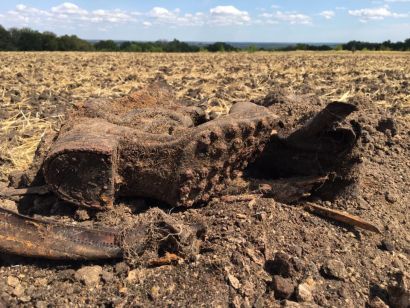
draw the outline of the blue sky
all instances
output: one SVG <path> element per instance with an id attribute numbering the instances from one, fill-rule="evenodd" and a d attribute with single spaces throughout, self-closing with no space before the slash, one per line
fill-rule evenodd
<path id="1" fill-rule="evenodd" d="M 358 0 L 354 1 L 324 0 L 315 1 L 299 0 L 288 1 L 232 0 L 221 1 L 217 0 L 182 0 L 174 1 L 166 0 L 146 1 L 130 0 L 120 1 L 104 0 L 94 1 L 72 0 L 68 1 L 48 0 L 39 1 L 27 0 L 9 0 L 0 2 L 0 24 L 7 28 L 14 27 L 29 27 L 42 31 L 48 30 L 60 35 L 65 34 L 74 34 L 86 39 L 146 40 L 169 39 L 176 38 L 180 40 L 191 41 L 244 41 L 267 42 L 345 42 L 351 40 L 381 41 L 389 39 L 393 41 L 403 40 L 410 37 L 410 0 Z"/>

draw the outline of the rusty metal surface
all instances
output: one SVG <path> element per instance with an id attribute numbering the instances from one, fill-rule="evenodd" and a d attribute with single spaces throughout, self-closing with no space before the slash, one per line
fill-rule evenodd
<path id="1" fill-rule="evenodd" d="M 60 260 L 78 260 L 105 259 L 118 258 L 122 256 L 122 252 L 117 243 L 116 233 L 108 230 L 95 230 L 43 221 L 20 215 L 10 211 L 0 208 L 0 250 L 7 253 L 30 257 L 35 257 Z"/>

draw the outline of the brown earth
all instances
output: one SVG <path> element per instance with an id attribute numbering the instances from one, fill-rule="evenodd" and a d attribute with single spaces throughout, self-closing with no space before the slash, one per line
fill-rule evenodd
<path id="1" fill-rule="evenodd" d="M 185 210 L 167 208 L 155 201 L 145 200 L 121 200 L 114 210 L 107 212 L 87 212 L 49 197 L 37 198 L 29 207 L 36 218 L 44 217 L 78 225 L 123 228 L 149 219 L 152 212 L 147 208 L 159 206 L 173 217 L 187 223 L 200 223 L 207 226 L 207 232 L 198 253 L 179 258 L 156 251 L 149 258 L 164 257 L 148 264 L 138 262 L 138 256 L 130 254 L 126 260 L 92 264 L 51 262 L 0 255 L 0 299 L 11 306 L 43 307 L 50 306 L 197 306 L 291 306 L 298 302 L 304 307 L 355 307 L 376 304 L 375 296 L 394 306 L 397 297 L 389 286 L 395 282 L 397 273 L 410 274 L 410 227 L 409 223 L 410 145 L 410 53 L 281 53 L 185 54 L 79 53 L 0 53 L 0 120 L 0 179 L 8 185 L 9 175 L 28 166 L 42 134 L 49 128 L 57 129 L 66 114 L 91 97 L 120 97 L 160 75 L 177 91 L 177 96 L 206 106 L 210 117 L 226 112 L 234 101 L 253 101 L 267 106 L 282 118 L 285 129 L 291 130 L 301 125 L 330 101 L 346 97 L 360 109 L 348 118 L 359 122 L 364 126 L 357 150 L 361 158 L 356 188 L 345 195 L 329 198 L 313 196 L 308 201 L 358 215 L 377 226 L 382 231 L 380 235 L 352 228 L 308 214 L 300 206 L 281 203 L 268 198 L 240 201 L 214 199 L 206 205 Z M 0 200 L 1 207 L 16 208 L 12 200 Z"/>

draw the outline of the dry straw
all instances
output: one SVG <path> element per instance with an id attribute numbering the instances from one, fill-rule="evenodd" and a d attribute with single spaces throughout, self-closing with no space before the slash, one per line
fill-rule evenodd
<path id="1" fill-rule="evenodd" d="M 8 174 L 14 170 L 25 170 L 30 164 L 32 162 L 33 156 L 41 139 L 48 130 L 51 130 L 51 122 L 40 118 L 39 114 L 37 113 L 33 115 L 31 111 L 23 111 L 21 106 L 28 101 L 17 103 L 17 110 L 11 110 L 11 116 L 6 119 L 3 119 L 0 124 L 0 137 L 3 141 L 0 147 L 0 158 L 2 162 L 0 169 L 0 174 Z M 2 107 L 8 109 L 14 109 L 9 104 Z"/>

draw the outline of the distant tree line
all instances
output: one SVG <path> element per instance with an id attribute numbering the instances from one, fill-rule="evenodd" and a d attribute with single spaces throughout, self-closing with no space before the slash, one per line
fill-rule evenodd
<path id="1" fill-rule="evenodd" d="M 118 51 L 141 52 L 197 52 L 203 50 L 207 50 L 212 52 L 221 51 L 237 51 L 238 49 L 228 44 L 220 42 L 201 47 L 188 44 L 175 39 L 172 41 L 140 42 L 123 42 L 119 44 L 111 40 L 104 40 L 93 43 L 81 39 L 74 35 L 58 36 L 51 32 L 41 32 L 27 28 L 20 29 L 14 28 L 7 30 L 0 24 L 0 50 L 7 51 Z"/>
<path id="2" fill-rule="evenodd" d="M 326 45 L 320 45 L 298 44 L 276 49 L 265 49 L 252 45 L 245 48 L 237 48 L 229 44 L 222 42 L 218 42 L 200 47 L 176 40 L 170 41 L 142 42 L 137 42 L 129 41 L 118 43 L 112 40 L 104 40 L 93 43 L 81 39 L 74 35 L 68 35 L 58 36 L 51 32 L 41 32 L 27 28 L 18 29 L 16 28 L 6 29 L 0 25 L 0 50 L 7 51 L 114 51 L 137 52 L 197 52 L 201 51 L 218 52 L 247 51 L 249 52 L 274 50 L 283 51 L 308 50 L 315 51 L 340 50 L 385 50 L 410 51 L 410 39 L 407 39 L 403 42 L 396 42 L 386 41 L 382 43 L 372 43 L 356 41 L 351 41 L 347 43 L 333 47 Z"/>
<path id="3" fill-rule="evenodd" d="M 402 42 L 391 42 L 390 40 L 380 43 L 373 43 L 358 41 L 351 41 L 347 43 L 342 45 L 342 48 L 345 50 L 355 51 L 356 50 L 361 50 L 384 51 L 410 51 L 410 37 Z"/>
<path id="4" fill-rule="evenodd" d="M 300 50 L 319 51 L 327 51 L 335 49 L 327 45 L 317 45 L 301 44 L 297 44 L 295 45 L 287 46 L 282 48 L 276 49 L 279 51 L 295 51 Z"/>
<path id="5" fill-rule="evenodd" d="M 43 33 L 27 28 L 18 29 L 14 28 L 7 30 L 2 26 L 0 24 L 0 50 L 19 51 L 69 51 L 73 50 L 78 51 L 89 51 L 94 50 L 94 46 L 90 43 L 81 39 L 74 35 L 68 36 L 69 35 L 58 36 L 51 32 L 43 32 Z"/>

